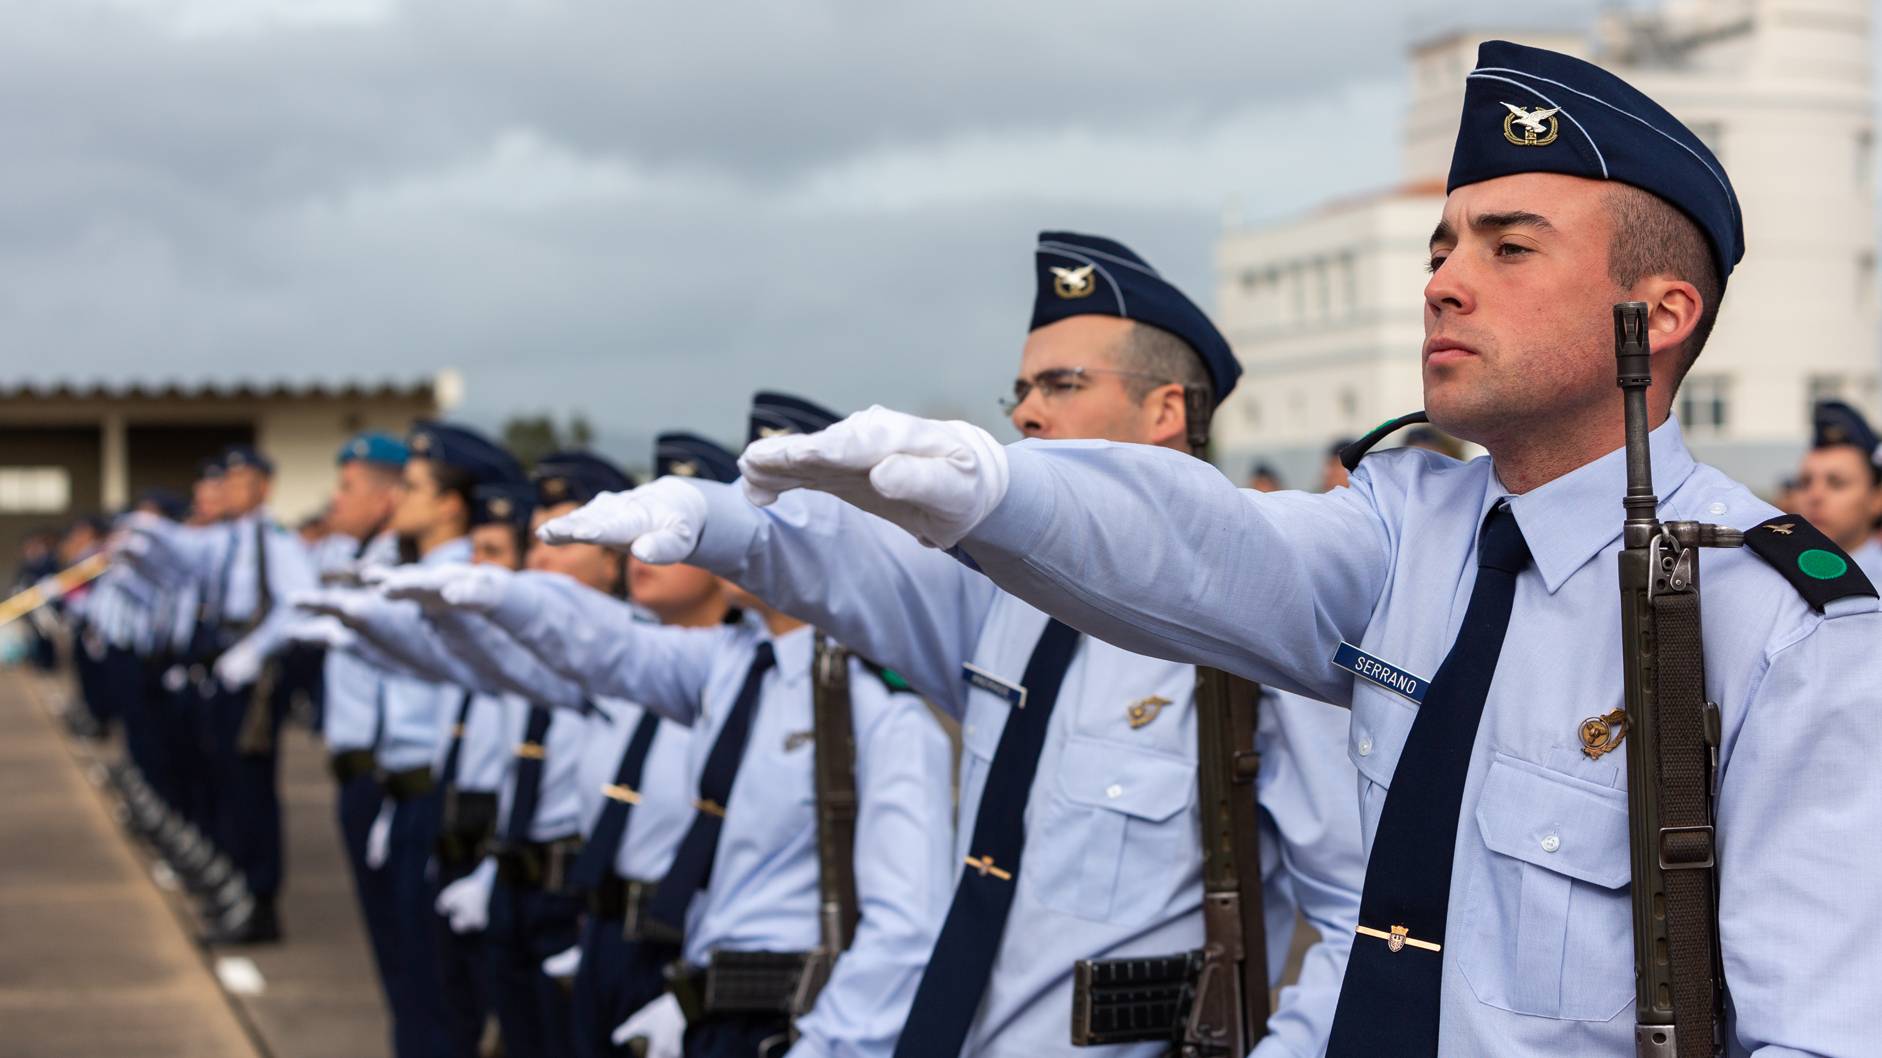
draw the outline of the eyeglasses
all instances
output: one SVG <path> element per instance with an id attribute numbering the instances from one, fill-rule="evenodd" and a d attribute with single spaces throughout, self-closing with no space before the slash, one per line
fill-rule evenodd
<path id="1" fill-rule="evenodd" d="M 1072 367 L 1047 369 L 1036 374 L 1031 379 L 1021 378 L 1014 380 L 1012 396 L 999 398 L 998 404 L 1006 414 L 1011 415 L 1037 389 L 1043 401 L 1049 403 L 1059 398 L 1085 389 L 1091 376 L 1108 375 L 1145 380 L 1157 385 L 1169 384 L 1171 380 L 1145 373 L 1114 369 Z"/>

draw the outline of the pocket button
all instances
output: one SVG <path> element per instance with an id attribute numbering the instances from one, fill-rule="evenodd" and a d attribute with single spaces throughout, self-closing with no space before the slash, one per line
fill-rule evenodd
<path id="1" fill-rule="evenodd" d="M 1557 852 L 1561 846 L 1561 841 L 1558 835 L 1551 833 L 1541 839 L 1540 845 L 1544 852 L 1549 853 Z"/>

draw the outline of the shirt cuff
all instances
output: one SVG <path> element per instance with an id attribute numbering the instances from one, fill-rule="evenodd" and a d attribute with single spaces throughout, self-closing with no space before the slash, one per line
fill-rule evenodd
<path id="1" fill-rule="evenodd" d="M 686 483 L 703 494 L 707 505 L 705 523 L 693 553 L 686 561 L 717 575 L 733 577 L 743 570 L 754 539 L 763 523 L 764 515 L 745 498 L 740 485 L 693 480 Z"/>

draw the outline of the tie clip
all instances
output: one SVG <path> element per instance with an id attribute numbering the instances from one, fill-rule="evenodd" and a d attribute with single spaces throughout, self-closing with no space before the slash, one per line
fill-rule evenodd
<path id="1" fill-rule="evenodd" d="M 1389 950 L 1395 953 L 1404 949 L 1406 945 L 1434 952 L 1441 951 L 1441 945 L 1427 941 L 1411 938 L 1408 934 L 1408 927 L 1393 925 L 1390 932 L 1380 931 L 1360 924 L 1355 931 L 1361 935 L 1385 940 Z"/>
<path id="2" fill-rule="evenodd" d="M 725 818 L 726 810 L 724 806 L 709 799 L 695 799 L 694 806 L 697 810 L 721 818 Z"/>
<path id="3" fill-rule="evenodd" d="M 517 757 L 536 760 L 545 760 L 545 751 L 542 744 L 534 742 L 523 742 L 518 745 L 515 751 Z"/>
<path id="4" fill-rule="evenodd" d="M 631 788 L 617 784 L 607 784 L 602 787 L 603 795 L 610 799 L 632 805 L 640 802 L 641 796 Z"/>
<path id="5" fill-rule="evenodd" d="M 990 875 L 1002 881 L 1011 881 L 1013 876 L 1010 872 L 994 866 L 994 861 L 991 855 L 983 855 L 979 857 L 969 856 L 965 857 L 965 863 L 969 866 L 974 868 L 984 877 Z"/>

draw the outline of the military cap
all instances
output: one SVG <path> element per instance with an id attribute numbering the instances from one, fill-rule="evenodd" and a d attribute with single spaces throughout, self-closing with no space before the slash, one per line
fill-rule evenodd
<path id="1" fill-rule="evenodd" d="M 536 495 L 534 487 L 522 481 L 500 481 L 478 485 L 473 489 L 469 521 L 471 527 L 495 524 L 502 524 L 526 530 L 536 507 Z"/>
<path id="2" fill-rule="evenodd" d="M 740 475 L 735 455 L 712 441 L 688 432 L 670 432 L 657 435 L 655 447 L 655 476 L 675 475 L 729 483 L 737 480 Z"/>
<path id="3" fill-rule="evenodd" d="M 761 391 L 754 395 L 750 411 L 748 443 L 767 437 L 818 432 L 840 421 L 841 416 L 821 406 L 804 399 L 772 391 Z"/>
<path id="4" fill-rule="evenodd" d="M 222 456 L 206 457 L 197 464 L 197 479 L 219 479 L 225 475 L 226 469 Z"/>
<path id="5" fill-rule="evenodd" d="M 443 465 L 456 467 L 471 475 L 477 484 L 523 480 L 525 475 L 519 462 L 506 450 L 480 433 L 465 426 L 428 421 L 421 421 L 414 424 L 407 441 L 411 458 L 421 458 Z"/>
<path id="6" fill-rule="evenodd" d="M 1876 457 L 1879 443 L 1877 435 L 1859 412 L 1848 404 L 1837 400 L 1822 400 L 1813 407 L 1813 430 L 1812 447 L 1817 449 L 1843 445 L 1853 445 L 1872 458 Z"/>
<path id="7" fill-rule="evenodd" d="M 404 440 L 388 433 L 377 431 L 365 431 L 355 435 L 342 446 L 336 457 L 336 463 L 341 466 L 354 461 L 376 464 L 394 469 L 402 469 L 409 456 L 409 450 Z"/>
<path id="8" fill-rule="evenodd" d="M 562 450 L 539 459 L 532 477 L 536 484 L 537 502 L 544 507 L 571 502 L 585 503 L 603 493 L 629 490 L 635 486 L 633 478 L 610 462 L 590 452 L 578 450 Z"/>
<path id="9" fill-rule="evenodd" d="M 1517 173 L 1550 172 L 1629 184 L 1653 194 L 1682 210 L 1708 238 L 1722 283 L 1744 254 L 1744 235 L 1739 203 L 1722 165 L 1699 137 L 1658 104 L 1614 74 L 1585 61 L 1554 52 L 1499 40 L 1481 44 L 1476 68 L 1467 77 L 1462 115 L 1447 183 L 1447 193 L 1459 187 Z"/>
<path id="10" fill-rule="evenodd" d="M 153 508 L 164 517 L 173 521 L 181 521 L 188 514 L 189 502 L 185 497 L 170 489 L 158 487 L 145 490 L 140 493 L 134 506 L 141 508 L 147 507 Z"/>
<path id="11" fill-rule="evenodd" d="M 257 449 L 250 445 L 238 444 L 225 449 L 222 460 L 224 466 L 228 471 L 240 468 L 253 468 L 265 476 L 273 476 L 275 469 L 273 462 L 261 454 Z"/>
<path id="12" fill-rule="evenodd" d="M 1078 315 L 1106 315 L 1132 320 L 1168 332 L 1188 345 L 1201 359 L 1211 382 L 1214 400 L 1218 405 L 1235 386 L 1242 370 L 1226 339 L 1198 306 L 1134 252 L 1115 240 L 1072 232 L 1042 231 L 1035 252 L 1037 286 L 1030 331 Z"/>

